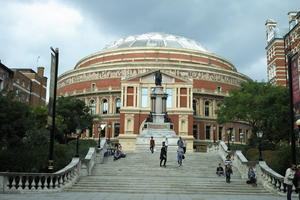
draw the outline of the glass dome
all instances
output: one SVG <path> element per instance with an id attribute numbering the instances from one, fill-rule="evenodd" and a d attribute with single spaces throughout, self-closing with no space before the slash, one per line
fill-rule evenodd
<path id="1" fill-rule="evenodd" d="M 133 47 L 166 47 L 179 48 L 190 49 L 200 51 L 208 52 L 202 45 L 197 42 L 193 40 L 188 39 L 184 37 L 167 34 L 161 33 L 147 33 L 141 35 L 131 36 L 124 38 L 120 39 L 105 47 L 104 50 Z"/>

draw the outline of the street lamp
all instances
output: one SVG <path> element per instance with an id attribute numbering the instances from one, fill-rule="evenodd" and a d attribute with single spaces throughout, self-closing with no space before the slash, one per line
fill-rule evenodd
<path id="1" fill-rule="evenodd" d="M 100 142 L 101 138 L 100 140 L 101 135 L 101 131 L 105 128 L 105 124 L 100 124 L 98 127 L 98 148 L 102 147 L 100 145 L 100 144 L 101 140 Z"/>
<path id="2" fill-rule="evenodd" d="M 231 131 L 231 137 L 232 147 L 234 144 L 235 140 L 235 136 L 236 135 L 232 134 L 232 128 Z"/>
<path id="3" fill-rule="evenodd" d="M 230 142 L 231 134 L 231 130 L 229 127 L 227 130 L 227 134 L 228 144 L 227 142 L 228 149 L 226 150 L 230 151 Z"/>
<path id="4" fill-rule="evenodd" d="M 77 140 L 76 143 L 76 152 L 75 157 L 79 157 L 79 151 L 78 153 L 79 149 L 79 138 L 82 130 L 79 124 L 76 129 Z"/>
<path id="5" fill-rule="evenodd" d="M 258 146 L 259 152 L 259 161 L 263 161 L 262 154 L 261 145 L 262 141 L 263 133 L 262 131 L 259 131 L 256 133 L 258 138 L 259 138 Z"/>
<path id="6" fill-rule="evenodd" d="M 98 129 L 98 148 L 100 148 L 100 139 L 101 129 L 101 125 L 99 125 L 97 129 Z"/>
<path id="7" fill-rule="evenodd" d="M 216 139 L 216 126 L 214 124 L 213 129 L 213 141 L 215 145 Z"/>

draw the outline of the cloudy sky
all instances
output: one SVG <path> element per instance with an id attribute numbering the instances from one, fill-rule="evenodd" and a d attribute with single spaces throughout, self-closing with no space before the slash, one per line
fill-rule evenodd
<path id="1" fill-rule="evenodd" d="M 49 78 L 50 64 L 50 46 L 60 49 L 59 75 L 74 68 L 75 64 L 83 57 L 102 49 L 108 44 L 123 37 L 150 32 L 160 32 L 182 36 L 198 41 L 210 51 L 225 58 L 233 63 L 239 72 L 246 74 L 251 78 L 259 81 L 266 80 L 265 39 L 265 21 L 270 18 L 276 20 L 281 28 L 288 28 L 288 18 L 287 13 L 292 10 L 300 10 L 299 0 L 192 0 L 90 0 L 86 1 L 82 0 L 0 0 L 0 58 L 2 63 L 11 68 L 31 68 L 36 69 L 37 66 L 45 66 L 47 75 Z"/>

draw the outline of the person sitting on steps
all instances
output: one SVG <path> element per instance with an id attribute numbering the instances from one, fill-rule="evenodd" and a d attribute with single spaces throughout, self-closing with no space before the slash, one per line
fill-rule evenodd
<path id="1" fill-rule="evenodd" d="M 253 184 L 255 187 L 256 183 L 256 179 L 254 171 L 252 167 L 251 166 L 248 170 L 248 180 L 245 182 L 248 184 Z"/>
<path id="2" fill-rule="evenodd" d="M 122 149 L 121 145 L 118 145 L 117 148 L 114 153 L 114 161 L 120 159 L 121 158 L 125 158 L 126 156 L 126 155 L 122 150 Z"/>

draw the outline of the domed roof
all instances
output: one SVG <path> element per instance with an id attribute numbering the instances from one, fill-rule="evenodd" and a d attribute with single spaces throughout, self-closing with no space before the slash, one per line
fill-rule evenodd
<path id="1" fill-rule="evenodd" d="M 120 39 L 105 47 L 104 50 L 133 47 L 166 47 L 179 48 L 190 49 L 200 51 L 208 52 L 202 45 L 195 41 L 184 37 L 167 34 L 161 33 L 146 33 L 146 34 L 131 36 L 124 38 Z"/>

